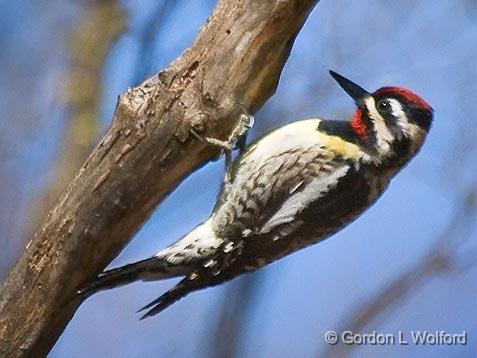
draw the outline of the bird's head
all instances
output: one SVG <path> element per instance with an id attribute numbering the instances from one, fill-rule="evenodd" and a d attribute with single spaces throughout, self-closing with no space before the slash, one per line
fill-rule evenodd
<path id="1" fill-rule="evenodd" d="M 361 144 L 375 152 L 381 159 L 400 157 L 410 157 L 419 150 L 431 126 L 433 115 L 433 109 L 427 102 L 410 90 L 400 87 L 383 87 L 372 93 L 368 92 L 358 85 L 335 72 L 330 71 L 331 75 L 344 90 L 349 95 L 353 98 L 357 106 L 355 114 L 351 122 L 351 127 L 359 139 Z"/>

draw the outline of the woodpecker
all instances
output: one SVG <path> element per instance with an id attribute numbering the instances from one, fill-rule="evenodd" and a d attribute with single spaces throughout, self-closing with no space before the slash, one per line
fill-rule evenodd
<path id="1" fill-rule="evenodd" d="M 354 220 L 375 202 L 389 185 L 391 179 L 420 149 L 431 126 L 434 111 L 429 104 L 410 90 L 399 87 L 383 87 L 371 93 L 335 72 L 330 71 L 331 76 L 354 101 L 357 107 L 353 117 L 349 121 L 313 119 L 295 121 L 275 130 L 254 142 L 227 166 L 224 182 L 215 206 L 208 219 L 178 241 L 149 258 L 101 273 L 93 282 L 79 292 L 87 295 L 140 280 L 146 281 L 182 277 L 178 284 L 140 310 L 147 310 L 141 319 L 155 315 L 191 292 L 220 284 L 247 272 L 254 271 L 293 252 L 328 238 Z M 244 134 L 243 123 L 236 133 Z M 209 139 L 209 143 L 218 144 L 219 140 Z M 253 117 L 249 117 L 246 126 L 250 126 Z M 225 143 L 224 147 L 230 149 L 231 143 Z"/>

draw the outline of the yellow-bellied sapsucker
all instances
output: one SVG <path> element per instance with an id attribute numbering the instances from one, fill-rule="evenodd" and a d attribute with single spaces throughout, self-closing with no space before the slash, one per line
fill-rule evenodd
<path id="1" fill-rule="evenodd" d="M 180 240 L 150 258 L 101 273 L 96 280 L 80 291 L 85 294 L 126 284 L 138 280 L 156 280 L 174 277 L 184 277 L 176 286 L 143 308 L 149 309 L 143 318 L 156 314 L 192 291 L 220 284 L 241 274 L 258 269 L 297 250 L 325 239 L 359 216 L 383 193 L 392 178 L 420 149 L 431 126 L 433 111 L 430 105 L 411 91 L 398 87 L 383 87 L 372 94 L 338 74 L 330 71 L 335 80 L 355 101 L 357 108 L 352 121 L 333 121 L 314 119 L 296 121 L 280 128 L 261 138 L 251 145 L 227 168 L 224 183 L 216 204 L 209 218 Z M 243 126 L 236 131 L 241 134 Z"/>

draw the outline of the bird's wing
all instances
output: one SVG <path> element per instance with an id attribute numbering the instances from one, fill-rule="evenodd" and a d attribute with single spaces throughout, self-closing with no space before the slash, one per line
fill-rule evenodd
<path id="1" fill-rule="evenodd" d="M 315 176 L 305 176 L 290 192 L 290 196 L 284 200 L 275 212 L 265 221 L 258 232 L 258 234 L 262 234 L 269 233 L 272 229 L 288 223 L 287 228 L 296 220 L 298 215 L 312 203 L 319 199 L 323 194 L 327 192 L 332 188 L 337 185 L 339 179 L 347 174 L 350 167 L 346 165 L 341 165 L 332 169 L 332 171 L 324 173 L 320 172 Z"/>
<path id="2" fill-rule="evenodd" d="M 302 211 L 336 186 L 340 178 L 346 175 L 351 168 L 347 161 L 339 158 L 333 159 L 333 155 L 318 145 L 296 148 L 268 157 L 257 166 L 257 161 L 249 160 L 246 165 L 242 165 L 236 174 L 232 188 L 222 200 L 222 204 L 214 214 L 214 221 L 215 229 L 223 238 L 245 237 L 249 235 L 263 234 L 268 233 L 275 229 L 279 229 L 281 235 L 285 235 L 296 229 L 301 223 L 297 218 Z"/>

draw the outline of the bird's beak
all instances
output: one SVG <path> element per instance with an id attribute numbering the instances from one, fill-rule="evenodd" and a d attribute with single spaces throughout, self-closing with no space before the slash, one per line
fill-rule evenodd
<path id="1" fill-rule="evenodd" d="M 329 73 L 348 95 L 352 97 L 355 102 L 357 106 L 362 107 L 364 106 L 364 98 L 371 94 L 358 85 L 346 78 L 335 72 L 330 69 Z"/>

